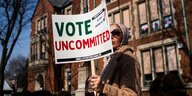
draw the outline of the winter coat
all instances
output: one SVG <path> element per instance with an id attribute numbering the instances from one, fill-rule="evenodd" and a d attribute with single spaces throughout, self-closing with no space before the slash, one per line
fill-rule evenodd
<path id="1" fill-rule="evenodd" d="M 103 92 L 98 95 L 99 96 L 141 96 L 140 79 L 141 74 L 140 73 L 140 67 L 139 63 L 133 54 L 133 50 L 127 45 L 122 45 L 122 46 L 118 48 L 116 52 L 112 55 L 110 60 L 108 64 L 103 71 L 102 76 L 101 74 L 102 81 L 104 85 Z M 92 95 L 87 95 L 90 96 Z"/>

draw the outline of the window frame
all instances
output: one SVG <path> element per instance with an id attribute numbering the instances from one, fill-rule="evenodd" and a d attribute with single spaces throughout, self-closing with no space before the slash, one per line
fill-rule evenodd
<path id="1" fill-rule="evenodd" d="M 45 59 L 43 60 L 47 59 L 46 56 L 47 52 L 46 54 L 46 41 L 41 40 L 41 44 L 40 47 L 41 45 L 40 54 L 40 59 Z"/>
<path id="2" fill-rule="evenodd" d="M 104 0 L 106 1 L 106 5 L 107 4 L 117 1 L 118 0 Z"/>
<path id="3" fill-rule="evenodd" d="M 142 77 L 143 79 L 142 78 L 143 85 L 142 83 L 143 88 L 149 88 L 151 83 L 156 77 L 164 74 L 171 73 L 180 75 L 179 72 L 180 67 L 178 59 L 178 51 L 177 46 L 175 42 L 171 42 L 173 43 L 162 44 L 164 45 L 149 46 L 148 48 L 144 48 L 139 50 L 140 52 L 140 56 L 142 72 Z M 156 72 L 155 67 L 156 67 L 154 63 L 155 62 L 154 57 L 154 49 L 156 49 L 157 48 L 161 48 L 162 52 L 162 53 L 164 72 Z M 149 53 L 150 55 L 150 63 L 151 71 L 152 81 L 149 80 L 149 83 L 145 76 L 150 74 L 145 74 L 144 71 L 144 62 L 143 53 L 147 51 L 151 52 Z M 170 72 L 169 68 L 167 55 L 168 53 L 169 52 L 165 49 L 169 47 L 174 47 L 174 52 L 176 56 L 175 55 L 176 64 L 177 68 L 175 70 L 171 70 Z M 149 84 L 146 84 L 146 80 L 147 82 Z"/>
<path id="4" fill-rule="evenodd" d="M 68 15 L 72 15 L 72 13 L 73 9 L 72 11 L 72 5 L 70 5 L 65 8 L 64 9 L 64 14 Z M 69 12 L 70 9 L 71 11 L 70 10 L 71 13 L 67 13 Z"/>
<path id="5" fill-rule="evenodd" d="M 48 55 L 47 57 L 48 54 L 46 50 L 46 46 L 48 42 L 48 40 L 47 42 L 49 36 L 48 35 L 48 13 L 45 13 L 45 14 L 41 16 L 34 21 L 36 22 L 35 25 L 36 23 L 35 30 L 36 28 L 35 33 L 31 38 L 31 44 L 30 42 L 31 48 L 29 49 L 31 49 L 30 53 L 31 61 L 34 61 L 40 59 L 47 59 Z M 45 42 L 45 49 L 44 51 L 46 52 L 42 52 L 42 42 Z M 43 41 L 42 36 L 44 36 L 44 40 Z M 41 55 L 44 54 L 44 56 Z"/>
<path id="6" fill-rule="evenodd" d="M 46 12 L 45 14 L 38 18 L 36 21 L 37 26 L 35 26 L 36 28 L 34 29 L 37 29 L 37 32 L 34 33 L 37 34 L 41 32 L 47 33 L 48 31 L 48 15 Z"/>
<path id="7" fill-rule="evenodd" d="M 138 27 L 139 33 L 139 37 L 140 37 L 144 36 L 149 35 L 156 32 L 161 32 L 168 29 L 173 29 L 174 27 L 175 22 L 174 24 L 173 8 L 173 5 L 171 1 L 169 0 L 168 1 L 170 2 L 168 2 L 170 6 L 169 7 L 170 13 L 169 15 L 165 15 L 164 17 L 163 13 L 164 15 L 163 10 L 162 3 L 158 3 L 162 0 L 158 0 L 156 1 L 157 3 L 157 7 L 158 19 L 156 19 L 152 20 L 151 15 L 150 6 L 151 8 L 152 4 L 151 6 L 149 1 L 151 0 L 139 0 L 135 3 L 137 4 L 138 23 L 139 29 Z M 147 22 L 142 24 L 140 24 L 141 19 L 140 21 L 139 3 L 140 5 L 141 3 L 145 3 L 146 10 L 146 14 Z M 165 27 L 165 18 L 169 18 L 167 17 L 171 18 L 170 22 L 171 22 L 169 26 L 167 27 Z M 144 25 L 148 24 L 146 25 L 148 25 L 148 29 L 147 32 L 143 33 L 142 30 L 141 26 L 142 27 Z M 158 27 L 155 31 L 153 25 L 153 23 L 156 21 L 160 22 L 159 23 Z"/>
<path id="8" fill-rule="evenodd" d="M 122 23 L 125 24 L 124 20 L 125 22 L 123 12 L 126 10 L 128 10 L 129 19 L 128 24 L 129 22 L 129 26 L 125 26 L 130 30 L 131 30 L 131 20 L 130 15 L 131 17 L 130 13 L 130 9 L 131 8 L 128 7 L 124 8 L 120 11 L 122 11 L 121 18 L 122 16 Z"/>
<path id="9" fill-rule="evenodd" d="M 151 83 L 153 79 L 153 69 L 152 68 L 153 67 L 152 61 L 151 60 L 152 57 L 151 57 L 151 54 L 150 54 L 151 52 L 150 52 L 151 50 L 150 49 L 144 49 L 144 50 L 141 50 L 141 58 L 143 58 L 143 54 L 144 52 L 148 52 L 149 51 L 149 55 L 150 57 L 149 58 L 150 59 L 149 62 L 150 62 L 150 71 L 151 71 L 151 74 L 150 73 L 145 75 L 145 72 L 144 72 L 145 70 L 144 70 L 145 68 L 144 68 L 144 61 L 141 59 L 141 64 L 142 64 L 142 74 L 143 76 L 142 77 L 143 77 L 143 81 L 142 81 L 144 86 L 146 86 L 146 87 L 151 87 L 149 86 Z M 146 80 L 145 78 L 146 78 L 146 75 L 148 75 L 148 76 L 151 75 L 151 80 L 147 80 L 147 82 L 145 81 L 144 80 Z M 146 83 L 148 83 L 147 85 Z M 146 84 L 146 85 L 145 85 Z"/>
<path id="10" fill-rule="evenodd" d="M 136 2 L 137 6 L 137 12 L 138 16 L 137 14 L 138 20 L 139 32 L 139 36 L 144 36 L 148 34 L 149 34 L 149 27 L 148 20 L 147 11 L 146 0 L 138 0 L 140 1 Z M 140 23 L 141 19 L 140 21 L 140 16 L 139 5 L 141 4 L 144 3 L 145 4 L 146 18 L 146 22 L 141 24 Z M 145 26 L 143 25 L 147 25 L 147 29 L 148 29 L 143 35 L 142 33 L 142 26 Z"/>
<path id="11" fill-rule="evenodd" d="M 133 38 L 133 33 L 131 31 L 131 26 L 132 28 L 131 22 L 131 18 L 130 7 L 129 6 L 131 5 L 128 4 L 123 6 L 118 6 L 113 9 L 109 10 L 108 13 L 108 18 L 110 19 L 111 17 L 111 22 L 108 23 L 113 24 L 115 21 L 115 16 L 113 16 L 117 13 L 121 14 L 120 15 L 120 19 L 119 17 L 120 21 L 121 22 L 119 23 L 124 24 L 124 20 L 123 13 L 124 10 L 128 10 L 129 20 L 129 24 L 130 28 L 127 27 L 129 26 L 125 26 L 129 29 L 130 33 L 130 37 L 129 40 L 132 40 Z"/>

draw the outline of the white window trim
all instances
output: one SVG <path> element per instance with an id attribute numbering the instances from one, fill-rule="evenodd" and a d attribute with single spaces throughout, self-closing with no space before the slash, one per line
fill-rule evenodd
<path id="1" fill-rule="evenodd" d="M 118 0 L 111 0 L 111 1 L 107 3 L 106 1 L 106 3 L 107 5 L 112 3 Z"/>
<path id="2" fill-rule="evenodd" d="M 67 15 L 72 15 L 72 5 L 69 6 L 64 9 L 64 13 Z M 71 12 L 70 14 L 67 14 L 67 10 L 69 10 L 70 8 Z"/>
<path id="3" fill-rule="evenodd" d="M 80 13 L 83 14 L 84 14 L 84 9 L 83 2 L 84 4 L 83 0 L 80 0 L 80 6 L 81 10 Z M 90 0 L 87 0 L 88 12 L 90 11 L 90 3 L 89 5 Z"/>

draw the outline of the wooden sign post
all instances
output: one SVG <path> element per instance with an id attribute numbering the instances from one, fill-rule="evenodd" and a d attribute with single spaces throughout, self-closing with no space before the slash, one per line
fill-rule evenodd
<path id="1" fill-rule="evenodd" d="M 94 60 L 91 60 L 91 74 L 94 75 L 95 75 L 95 65 Z M 94 95 L 96 96 L 96 91 L 94 91 Z"/>

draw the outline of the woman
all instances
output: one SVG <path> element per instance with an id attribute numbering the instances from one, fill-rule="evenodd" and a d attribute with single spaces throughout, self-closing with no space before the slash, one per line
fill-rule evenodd
<path id="1" fill-rule="evenodd" d="M 95 95 L 100 96 L 141 96 L 140 79 L 140 69 L 139 64 L 137 60 L 134 56 L 133 54 L 133 50 L 126 44 L 128 44 L 129 32 L 128 28 L 127 28 L 123 25 L 119 25 L 114 23 L 110 26 L 110 30 L 112 35 L 112 43 L 114 51 L 114 54 L 110 56 L 108 60 L 110 60 L 104 66 L 101 76 L 95 75 L 91 76 L 88 80 L 90 85 L 89 85 L 97 94 Z"/>

